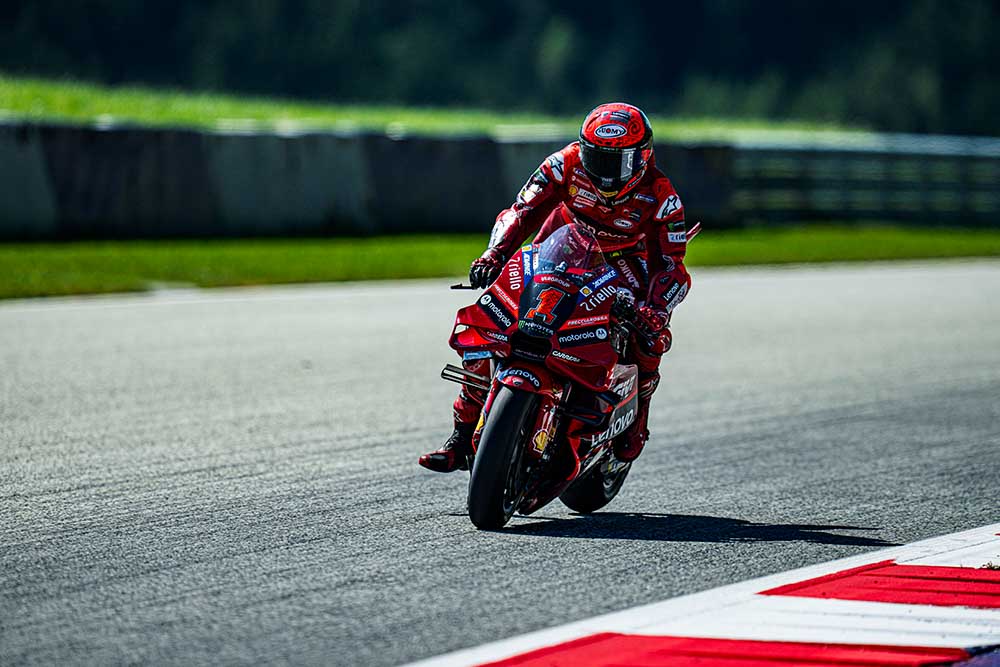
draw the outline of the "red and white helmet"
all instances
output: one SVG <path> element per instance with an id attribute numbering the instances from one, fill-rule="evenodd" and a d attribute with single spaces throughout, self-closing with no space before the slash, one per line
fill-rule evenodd
<path id="1" fill-rule="evenodd" d="M 602 196 L 608 200 L 616 199 L 632 190 L 642 178 L 653 153 L 653 135 L 651 126 L 645 114 L 635 106 L 624 103 L 606 103 L 597 107 L 588 114 L 582 125 L 580 133 L 580 153 L 582 166 Z"/>

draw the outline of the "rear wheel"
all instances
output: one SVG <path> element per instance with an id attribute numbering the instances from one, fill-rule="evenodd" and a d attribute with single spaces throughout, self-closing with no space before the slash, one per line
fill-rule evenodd
<path id="1" fill-rule="evenodd" d="M 493 402 L 481 435 L 474 461 L 468 492 L 468 507 L 470 518 L 479 529 L 499 529 L 510 519 L 520 502 L 525 483 L 524 455 L 529 429 L 533 426 L 537 399 L 535 394 L 501 386 Z"/>
<path id="2" fill-rule="evenodd" d="M 631 467 L 631 463 L 619 462 L 609 450 L 605 458 L 597 464 L 583 476 L 574 481 L 560 496 L 561 502 L 573 511 L 583 514 L 588 514 L 596 511 L 604 507 L 614 499 L 622 487 Z"/>

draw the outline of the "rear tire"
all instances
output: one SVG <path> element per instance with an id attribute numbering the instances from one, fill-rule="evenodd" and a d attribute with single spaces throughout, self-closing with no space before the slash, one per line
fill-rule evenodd
<path id="1" fill-rule="evenodd" d="M 574 481 L 560 496 L 560 501 L 570 509 L 581 514 L 590 514 L 604 507 L 614 499 L 620 490 L 631 468 L 631 463 L 618 462 L 611 453 L 609 460 L 617 469 L 613 472 L 607 472 L 609 462 L 603 461 L 598 463 L 582 477 Z"/>
<path id="2" fill-rule="evenodd" d="M 468 494 L 468 507 L 470 519 L 479 529 L 498 529 L 505 525 L 517 508 L 523 477 L 522 463 L 529 429 L 533 426 L 537 399 L 535 394 L 501 386 L 493 402 L 481 435 L 471 475 Z"/>

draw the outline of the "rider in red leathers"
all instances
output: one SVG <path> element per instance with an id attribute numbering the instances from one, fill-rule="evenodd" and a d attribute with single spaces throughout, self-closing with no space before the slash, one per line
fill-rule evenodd
<path id="1" fill-rule="evenodd" d="M 650 335 L 631 342 L 631 352 L 639 371 L 639 407 L 636 421 L 615 444 L 615 456 L 622 461 L 632 461 L 640 454 L 649 435 L 646 427 L 650 399 L 658 384 L 660 358 L 671 347 L 670 315 L 690 289 L 691 279 L 683 263 L 687 239 L 683 205 L 667 177 L 655 167 L 651 125 L 642 110 L 623 102 L 599 105 L 584 119 L 579 139 L 548 157 L 528 180 L 511 207 L 498 214 L 486 252 L 471 264 L 470 281 L 474 287 L 486 288 L 496 279 L 505 263 L 533 233 L 539 243 L 555 229 L 572 221 L 586 225 L 594 232 L 608 261 L 616 268 L 633 292 L 637 308 L 637 323 Z M 487 392 L 463 386 L 454 404 L 455 430 L 441 449 L 419 457 L 420 465 L 441 473 L 465 468 L 474 432 Z M 480 375 L 490 376 L 490 359 L 464 361 L 465 369 Z"/>

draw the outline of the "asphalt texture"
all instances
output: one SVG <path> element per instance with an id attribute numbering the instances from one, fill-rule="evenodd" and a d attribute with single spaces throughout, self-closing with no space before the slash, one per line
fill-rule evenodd
<path id="1" fill-rule="evenodd" d="M 458 358 L 445 345 L 455 310 L 474 296 L 431 282 L 156 293 L 152 295 L 5 302 L 0 310 L 0 664 L 237 663 L 391 665 L 677 595 L 1000 520 L 1000 262 L 978 261 L 807 268 L 701 270 L 674 319 L 675 347 L 663 364 L 664 381 L 654 400 L 650 443 L 615 502 L 599 515 L 578 517 L 556 503 L 500 532 L 476 532 L 464 512 L 467 474 L 437 475 L 416 466 L 417 455 L 440 444 L 450 432 L 450 406 L 456 387 L 437 378 L 441 366 Z"/>

